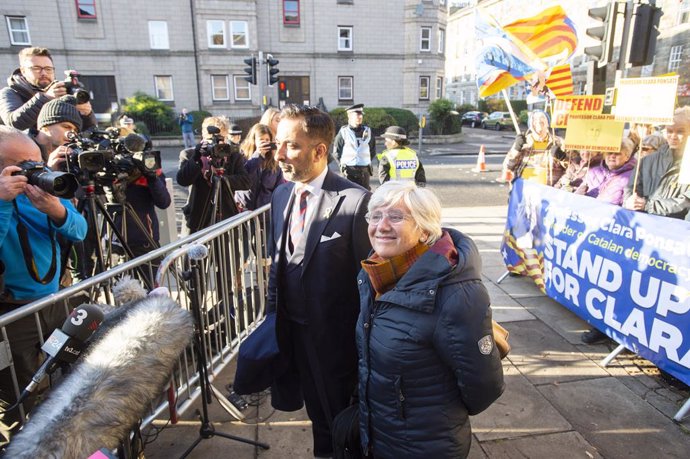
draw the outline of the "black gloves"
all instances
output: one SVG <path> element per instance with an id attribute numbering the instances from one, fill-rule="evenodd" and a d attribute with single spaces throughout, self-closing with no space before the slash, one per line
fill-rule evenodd
<path id="1" fill-rule="evenodd" d="M 525 144 L 526 144 L 527 140 L 525 135 L 521 133 L 520 133 L 516 135 L 516 136 L 513 148 L 518 151 L 521 151 Z"/>

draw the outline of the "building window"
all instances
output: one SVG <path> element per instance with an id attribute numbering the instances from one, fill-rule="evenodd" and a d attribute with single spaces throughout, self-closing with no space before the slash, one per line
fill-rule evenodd
<path id="1" fill-rule="evenodd" d="M 230 21 L 230 32 L 232 40 L 232 48 L 248 48 L 248 25 L 246 21 Z"/>
<path id="2" fill-rule="evenodd" d="M 207 26 L 208 44 L 209 48 L 226 48 L 225 33 L 225 21 L 215 20 L 207 20 Z"/>
<path id="3" fill-rule="evenodd" d="M 429 96 L 430 78 L 429 76 L 421 76 L 419 82 L 419 99 L 422 100 L 429 100 Z"/>
<path id="4" fill-rule="evenodd" d="M 18 17 L 6 16 L 6 20 L 10 37 L 10 41 L 12 45 L 30 45 L 31 43 L 28 25 L 25 17 Z"/>
<path id="5" fill-rule="evenodd" d="M 424 51 L 427 52 L 431 50 L 431 27 L 421 27 L 420 36 L 420 51 Z"/>
<path id="6" fill-rule="evenodd" d="M 353 94 L 353 76 L 339 76 L 338 79 L 338 97 L 339 101 L 351 101 L 354 99 Z"/>
<path id="7" fill-rule="evenodd" d="M 211 75 L 212 91 L 212 96 L 213 100 L 226 101 L 230 99 L 229 92 L 229 81 L 227 75 Z"/>
<path id="8" fill-rule="evenodd" d="M 167 21 L 148 21 L 149 27 L 150 45 L 151 49 L 169 49 Z"/>
<path id="9" fill-rule="evenodd" d="M 154 78 L 156 96 L 159 100 L 164 101 L 174 101 L 173 92 L 173 87 L 172 76 L 168 75 L 155 75 Z"/>
<path id="10" fill-rule="evenodd" d="M 677 21 L 677 25 L 678 25 L 690 22 L 690 0 L 683 0 L 679 8 L 678 16 Z"/>
<path id="11" fill-rule="evenodd" d="M 678 69 L 682 60 L 683 45 L 678 45 L 671 48 L 668 67 L 668 72 L 673 71 Z"/>
<path id="12" fill-rule="evenodd" d="M 445 30 L 443 29 L 439 29 L 438 40 L 438 53 L 440 54 L 444 54 L 445 52 Z"/>
<path id="13" fill-rule="evenodd" d="M 353 51 L 353 42 L 352 38 L 353 32 L 353 26 L 338 26 L 338 51 Z"/>
<path id="14" fill-rule="evenodd" d="M 251 100 L 251 96 L 250 83 L 244 79 L 244 76 L 234 76 L 234 80 L 235 98 L 236 101 L 247 100 Z"/>
<path id="15" fill-rule="evenodd" d="M 288 25 L 300 25 L 300 9 L 299 0 L 283 0 L 283 24 Z"/>
<path id="16" fill-rule="evenodd" d="M 76 5 L 77 9 L 78 18 L 87 19 L 97 19 L 95 4 L 95 0 L 75 0 Z"/>
<path id="17" fill-rule="evenodd" d="M 443 97 L 443 77 L 437 77 L 436 80 L 436 99 L 439 99 Z"/>

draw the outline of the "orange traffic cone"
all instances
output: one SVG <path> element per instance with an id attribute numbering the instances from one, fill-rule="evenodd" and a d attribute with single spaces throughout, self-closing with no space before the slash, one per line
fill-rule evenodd
<path id="1" fill-rule="evenodd" d="M 485 150 L 485 146 L 481 145 L 477 160 L 477 164 L 476 164 L 475 168 L 472 169 L 473 172 L 486 172 L 487 170 L 486 165 Z"/>

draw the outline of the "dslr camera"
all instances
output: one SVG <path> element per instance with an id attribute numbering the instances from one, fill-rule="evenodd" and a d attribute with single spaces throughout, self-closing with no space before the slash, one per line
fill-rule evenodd
<path id="1" fill-rule="evenodd" d="M 12 175 L 22 175 L 27 177 L 29 183 L 56 197 L 69 199 L 73 198 L 75 193 L 79 186 L 78 180 L 73 174 L 65 172 L 54 172 L 42 162 L 28 161 L 24 161 L 17 165 L 23 170 L 14 172 Z"/>
<path id="2" fill-rule="evenodd" d="M 213 166 L 216 167 L 220 167 L 224 159 L 235 153 L 240 154 L 240 149 L 239 145 L 232 143 L 225 143 L 225 139 L 220 133 L 220 129 L 215 126 L 207 126 L 207 131 L 211 136 L 211 142 L 206 141 L 202 143 L 201 151 L 201 155 L 209 157 Z"/>
<path id="3" fill-rule="evenodd" d="M 82 104 L 90 101 L 90 94 L 83 84 L 79 81 L 78 77 L 81 75 L 77 71 L 73 70 L 67 70 L 63 73 L 65 73 L 66 77 L 64 81 L 66 90 L 68 94 L 74 95 L 77 101 L 77 104 Z"/>

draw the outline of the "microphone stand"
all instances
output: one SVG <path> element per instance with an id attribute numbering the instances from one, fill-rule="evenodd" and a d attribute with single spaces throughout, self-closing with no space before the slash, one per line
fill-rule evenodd
<path id="1" fill-rule="evenodd" d="M 186 277 L 189 287 L 192 313 L 195 323 L 195 331 L 193 339 L 195 352 L 197 356 L 197 370 L 199 378 L 199 385 L 201 392 L 201 408 L 200 418 L 201 424 L 198 437 L 187 450 L 182 454 L 181 459 L 186 458 L 201 441 L 216 436 L 256 446 L 265 449 L 271 448 L 268 444 L 216 431 L 209 417 L 208 406 L 211 402 L 212 387 L 208 377 L 207 360 L 206 362 L 207 349 L 203 334 L 204 330 L 201 306 L 201 289 L 200 260 L 190 259 L 191 269 Z"/>

